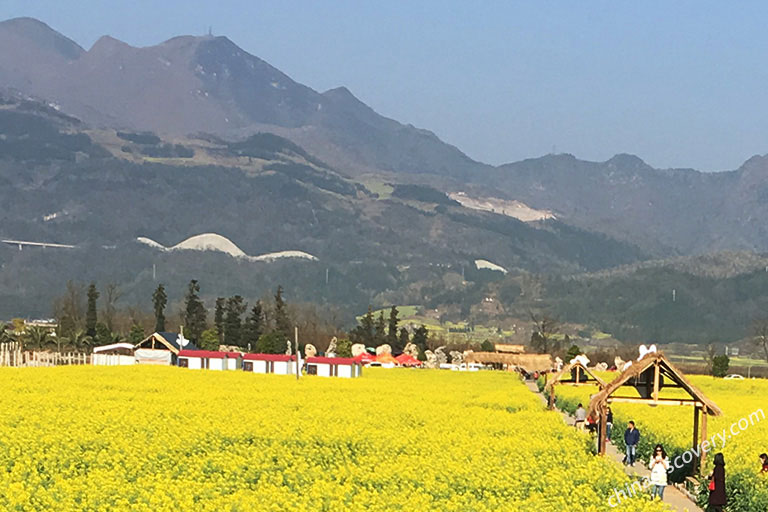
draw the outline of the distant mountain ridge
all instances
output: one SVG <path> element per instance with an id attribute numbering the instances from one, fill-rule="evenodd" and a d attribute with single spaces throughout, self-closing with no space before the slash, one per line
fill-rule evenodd
<path id="1" fill-rule="evenodd" d="M 689 169 L 655 169 L 636 156 L 620 154 L 604 162 L 588 162 L 569 155 L 548 155 L 494 167 L 473 160 L 452 145 L 443 142 L 431 132 L 381 116 L 342 86 L 320 93 L 296 81 L 263 60 L 245 51 L 225 37 L 179 36 L 153 46 L 136 48 L 108 36 L 101 37 L 88 51 L 36 19 L 21 18 L 0 22 L 0 85 L 46 101 L 53 108 L 84 121 L 89 127 L 158 132 L 170 145 L 175 138 L 203 133 L 236 142 L 256 133 L 269 132 L 290 140 L 335 173 L 332 181 L 340 187 L 355 187 L 341 182 L 341 177 L 362 182 L 372 175 L 403 184 L 430 186 L 448 195 L 463 192 L 474 198 L 493 198 L 494 204 L 521 202 L 530 209 L 524 215 L 550 215 L 564 223 L 632 243 L 658 258 L 727 250 L 768 251 L 768 156 L 755 156 L 735 171 L 704 173 Z"/>
<path id="2" fill-rule="evenodd" d="M 53 101 L 67 112 L 95 126 L 157 131 L 164 134 L 179 135 L 203 132 L 234 138 L 258 131 L 272 131 L 295 141 L 316 156 L 348 174 L 377 170 L 415 173 L 428 172 L 459 176 L 487 167 L 470 159 L 456 148 L 442 142 L 431 132 L 404 125 L 379 115 L 342 87 L 319 93 L 297 82 L 264 61 L 246 52 L 225 37 L 178 36 L 155 46 L 136 48 L 108 36 L 102 37 L 87 51 L 41 22 L 26 17 L 0 22 L 0 84 Z"/>
<path id="3" fill-rule="evenodd" d="M 634 155 L 618 155 L 604 162 L 581 161 L 570 154 L 547 156 L 499 166 L 485 177 L 503 191 L 514 191 L 514 198 L 534 208 L 552 210 L 560 219 L 578 226 L 632 242 L 653 251 L 660 256 L 679 254 L 699 254 L 713 251 L 734 250 L 768 251 L 768 156 L 754 156 L 736 171 L 709 173 L 688 169 L 654 169 Z"/>

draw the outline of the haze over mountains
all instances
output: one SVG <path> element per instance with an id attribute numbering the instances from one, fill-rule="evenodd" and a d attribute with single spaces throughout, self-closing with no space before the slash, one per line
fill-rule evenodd
<path id="1" fill-rule="evenodd" d="M 644 260 L 725 250 L 768 251 L 768 157 L 756 156 L 731 172 L 704 173 L 689 169 L 658 170 L 632 155 L 618 155 L 605 162 L 586 162 L 567 154 L 549 155 L 495 167 L 475 161 L 429 132 L 379 115 L 343 87 L 320 93 L 296 81 L 224 37 L 179 36 L 152 47 L 136 48 L 105 35 L 87 50 L 35 19 L 21 18 L 0 22 L 0 200 L 0 235 L 17 239 L 38 239 L 98 247 L 117 246 L 127 255 L 140 254 L 128 267 L 146 265 L 148 247 L 134 248 L 136 237 L 146 237 L 166 246 L 200 233 L 214 233 L 228 238 L 249 255 L 298 250 L 317 256 L 321 268 L 334 268 L 350 282 L 332 293 L 312 287 L 302 298 L 332 301 L 426 301 L 454 286 L 445 284 L 446 273 L 457 275 L 475 260 L 487 260 L 515 273 L 544 272 L 564 275 L 605 269 Z M 4 250 L 3 270 L 25 271 L 31 263 Z M 37 290 L 26 303 L 31 310 L 42 311 L 47 297 Z M 70 271 L 81 279 L 103 278 L 77 269 L 73 259 Z M 137 298 L 152 284 L 134 281 Z M 15 293 L 8 292 L 0 301 L 13 308 Z M 188 266 L 175 277 L 181 283 L 192 270 Z M 380 273 L 376 279 L 360 279 L 361 273 Z M 216 293 L 231 293 L 224 285 Z"/>

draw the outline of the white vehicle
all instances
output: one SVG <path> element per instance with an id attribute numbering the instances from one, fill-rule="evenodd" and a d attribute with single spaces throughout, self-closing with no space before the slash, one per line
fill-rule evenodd
<path id="1" fill-rule="evenodd" d="M 458 368 L 459 371 L 466 371 L 475 372 L 479 371 L 482 367 L 484 365 L 477 363 L 461 363 Z"/>
<path id="2" fill-rule="evenodd" d="M 729 380 L 744 380 L 744 378 L 742 375 L 738 374 L 731 374 L 724 377 L 724 379 Z"/>

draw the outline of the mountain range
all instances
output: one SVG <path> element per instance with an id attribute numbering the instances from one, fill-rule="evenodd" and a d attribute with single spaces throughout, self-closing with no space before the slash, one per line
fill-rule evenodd
<path id="1" fill-rule="evenodd" d="M 654 169 L 634 155 L 619 154 L 605 162 L 582 161 L 568 154 L 553 154 L 494 167 L 474 160 L 428 131 L 385 118 L 360 101 L 345 86 L 321 92 L 295 81 L 270 64 L 238 47 L 226 37 L 179 36 L 154 46 L 137 48 L 105 35 L 88 50 L 38 20 L 21 17 L 0 23 L 0 237 L 74 244 L 90 256 L 118 248 L 127 259 L 152 249 L 135 245 L 141 236 L 167 247 L 203 232 L 225 237 L 249 255 L 298 250 L 318 257 L 318 262 L 281 263 L 281 268 L 308 264 L 323 276 L 329 268 L 351 281 L 333 292 L 295 292 L 306 300 L 339 301 L 360 309 L 360 302 L 433 301 L 439 282 L 484 259 L 517 275 L 527 272 L 566 275 L 598 271 L 654 258 L 695 255 L 724 250 L 768 251 L 768 156 L 754 156 L 737 170 L 707 174 L 691 169 Z M 3 248 L 2 273 L 32 271 L 22 256 Z M 29 311 L 43 312 L 50 297 L 36 289 L 23 302 Z M 12 314 L 14 292 L 7 289 L 0 301 L 0 315 Z M 76 263 L 82 256 L 69 262 L 72 278 L 97 279 Z M 223 266 L 260 265 L 210 255 Z M 133 281 L 137 301 L 152 283 Z M 360 281 L 356 265 L 380 276 Z M 184 272 L 196 272 L 190 256 L 184 254 Z M 214 293 L 233 293 L 231 283 Z M 163 258 L 183 257 L 169 252 Z"/>

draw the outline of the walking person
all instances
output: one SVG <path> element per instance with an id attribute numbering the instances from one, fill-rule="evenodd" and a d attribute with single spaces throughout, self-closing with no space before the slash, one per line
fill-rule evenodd
<path id="1" fill-rule="evenodd" d="M 578 430 L 583 431 L 585 427 L 585 422 L 587 414 L 581 403 L 579 403 L 577 408 L 574 414 L 575 420 L 574 425 Z"/>
<path id="2" fill-rule="evenodd" d="M 710 491 L 708 503 L 708 512 L 723 512 L 723 508 L 727 502 L 725 484 L 725 461 L 722 453 L 717 453 L 714 458 L 714 468 L 712 473 L 709 477 L 709 491 Z"/>
<path id="3" fill-rule="evenodd" d="M 664 491 L 668 483 L 668 473 L 670 466 L 670 462 L 664 449 L 661 444 L 657 444 L 651 457 L 649 465 L 649 469 L 651 470 L 650 481 L 652 485 L 652 499 L 658 495 L 663 502 Z"/>
<path id="4" fill-rule="evenodd" d="M 624 434 L 624 439 L 626 447 L 626 455 L 624 461 L 627 465 L 633 466 L 636 459 L 636 452 L 640 437 L 640 431 L 635 426 L 634 421 L 629 421 L 628 426 Z"/>

